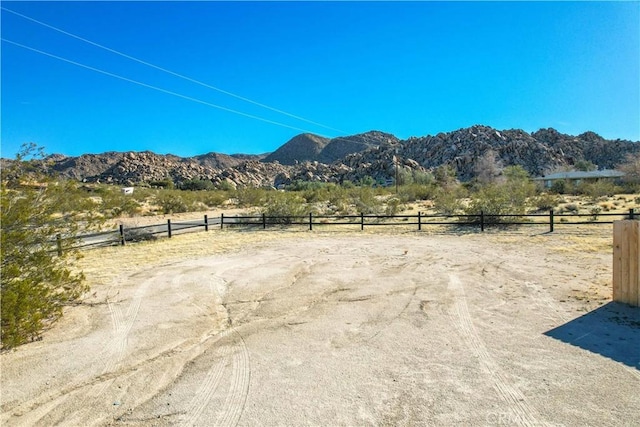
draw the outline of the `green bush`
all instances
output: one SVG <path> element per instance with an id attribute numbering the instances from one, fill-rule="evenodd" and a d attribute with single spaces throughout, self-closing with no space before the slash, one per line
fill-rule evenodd
<path id="1" fill-rule="evenodd" d="M 434 202 L 434 209 L 439 213 L 446 215 L 454 215 L 460 213 L 464 208 L 462 201 L 466 194 L 464 188 L 460 186 L 452 186 L 448 188 L 438 188 L 435 190 L 433 202 Z"/>
<path id="2" fill-rule="evenodd" d="M 158 194 L 156 198 L 155 202 L 161 209 L 164 214 L 169 214 L 187 212 L 189 211 L 189 205 L 184 201 L 182 196 L 179 191 L 173 191 L 164 191 Z"/>
<path id="3" fill-rule="evenodd" d="M 213 182 L 209 180 L 197 179 L 192 179 L 184 182 L 179 186 L 183 190 L 199 191 L 206 190 L 211 190 L 215 188 Z"/>
<path id="4" fill-rule="evenodd" d="M 521 215 L 525 214 L 531 197 L 535 192 L 535 185 L 530 182 L 527 172 L 520 166 L 510 166 L 504 169 L 503 174 L 505 181 L 501 183 L 489 184 L 481 187 L 472 197 L 470 203 L 465 211 L 470 215 L 475 215 L 482 212 L 486 215 L 497 215 L 495 216 L 510 214 Z M 504 222 L 503 218 L 497 217 L 484 218 L 486 222 Z M 514 221 L 514 218 L 508 218 L 509 222 Z"/>
<path id="5" fill-rule="evenodd" d="M 309 213 L 303 198 L 298 194 L 290 192 L 273 192 L 268 195 L 267 200 L 261 212 L 268 217 L 276 217 L 270 221 L 284 224 L 288 224 L 300 219 L 294 217 L 300 217 L 305 216 Z"/>
<path id="6" fill-rule="evenodd" d="M 552 209 L 558 206 L 560 202 L 560 199 L 556 194 L 542 193 L 532 199 L 532 203 L 536 208 L 537 210 L 542 211 L 547 211 Z"/>
<path id="7" fill-rule="evenodd" d="M 606 196 L 610 197 L 621 191 L 621 188 L 617 186 L 612 182 L 607 180 L 600 180 L 593 182 L 583 182 L 577 186 L 577 190 L 579 193 L 587 196 L 593 200 Z"/>
<path id="8" fill-rule="evenodd" d="M 68 203 L 68 195 L 75 191 L 72 184 L 61 182 L 56 183 L 44 177 L 30 174 L 25 158 L 34 155 L 35 145 L 26 145 L 13 164 L 2 170 L 2 177 L 0 221 L 2 228 L 0 246 L 1 270 L 1 340 L 3 349 L 8 349 L 38 338 L 45 327 L 60 317 L 64 306 L 77 300 L 88 290 L 82 274 L 72 272 L 71 264 L 79 254 L 71 249 L 78 229 L 75 213 L 61 207 Z M 54 241 L 57 234 L 65 237 L 59 241 L 62 255 L 58 257 Z"/>

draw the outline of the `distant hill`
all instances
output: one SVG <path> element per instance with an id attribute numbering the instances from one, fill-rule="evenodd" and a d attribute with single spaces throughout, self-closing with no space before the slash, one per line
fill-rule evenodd
<path id="1" fill-rule="evenodd" d="M 330 140 L 310 133 L 305 133 L 296 136 L 280 147 L 275 151 L 264 158 L 262 162 L 278 162 L 284 165 L 293 165 L 299 162 L 306 161 L 313 161 L 317 160 L 320 154 Z"/>
<path id="2" fill-rule="evenodd" d="M 311 134 L 301 134 L 291 139 L 272 153 L 265 155 L 231 155 L 211 153 L 185 158 L 172 155 L 161 155 L 150 152 L 111 152 L 70 157 L 59 155 L 51 155 L 39 165 L 47 173 L 86 182 L 102 182 L 124 185 L 150 184 L 168 179 L 178 185 L 192 179 L 210 180 L 215 184 L 226 183 L 233 186 L 273 186 L 299 180 L 333 182 L 348 180 L 356 182 L 367 176 L 381 180 L 393 177 L 396 163 L 404 169 L 430 171 L 442 165 L 451 165 L 461 180 L 470 180 L 477 174 L 477 161 L 488 152 L 495 154 L 497 162 L 505 166 L 521 164 L 533 177 L 568 168 L 580 161 L 590 161 L 602 169 L 611 169 L 622 163 L 628 154 L 640 152 L 640 143 L 624 140 L 607 140 L 590 131 L 574 136 L 560 133 L 554 129 L 542 129 L 531 134 L 519 129 L 497 130 L 486 126 L 478 125 L 431 136 L 417 137 L 401 140 L 390 134 L 376 131 L 330 139 Z"/>

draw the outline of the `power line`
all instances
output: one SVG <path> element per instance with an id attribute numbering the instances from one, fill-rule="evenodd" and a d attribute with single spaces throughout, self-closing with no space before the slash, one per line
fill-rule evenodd
<path id="1" fill-rule="evenodd" d="M 168 94 L 191 101 L 246 117 L 283 127 L 307 133 L 314 133 L 308 130 L 292 126 L 239 111 L 208 102 L 151 85 L 93 67 L 74 61 L 28 46 L 3 38 L 0 39 L 7 43 L 62 61 L 109 76 Z"/>
<path id="2" fill-rule="evenodd" d="M 347 132 L 304 118 L 270 106 L 254 101 L 250 99 L 219 88 L 189 77 L 172 71 L 150 63 L 97 43 L 38 20 L 9 9 L 5 7 L 1 7 L 1 9 L 43 26 L 97 47 L 139 63 L 158 70 L 191 82 L 252 104 L 287 116 L 299 120 L 321 127 L 343 133 Z"/>

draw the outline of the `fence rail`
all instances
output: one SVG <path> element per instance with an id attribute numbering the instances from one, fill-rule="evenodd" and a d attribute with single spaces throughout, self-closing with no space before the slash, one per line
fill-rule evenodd
<path id="1" fill-rule="evenodd" d="M 199 221 L 174 222 L 169 218 L 166 223 L 132 227 L 120 226 L 115 230 L 80 235 L 75 238 L 74 249 L 122 245 L 132 242 L 156 239 L 160 236 L 172 237 L 173 235 L 199 231 L 208 231 L 213 226 L 217 226 L 221 229 L 236 227 L 253 227 L 265 229 L 270 226 L 304 226 L 311 230 L 315 227 L 332 226 L 348 226 L 359 227 L 361 231 L 366 227 L 393 226 L 409 226 L 416 227 L 417 231 L 422 231 L 425 227 L 436 226 L 474 227 L 482 231 L 489 227 L 520 226 L 538 226 L 547 228 L 549 232 L 554 232 L 557 225 L 612 224 L 615 219 L 640 219 L 640 216 L 631 209 L 625 213 L 573 214 L 559 214 L 551 210 L 545 213 L 517 214 L 503 214 L 499 215 L 483 213 L 450 215 L 425 213 L 394 215 L 354 214 L 348 215 L 315 215 L 311 213 L 303 216 L 284 216 L 246 215 L 226 216 L 222 214 L 216 218 L 210 218 L 206 215 Z M 62 237 L 56 236 L 58 254 L 62 251 Z"/>

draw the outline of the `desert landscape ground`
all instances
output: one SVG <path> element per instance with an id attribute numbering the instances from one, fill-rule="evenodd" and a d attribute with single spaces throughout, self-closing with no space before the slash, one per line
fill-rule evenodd
<path id="1" fill-rule="evenodd" d="M 37 341 L 0 355 L 2 366 L 1 425 L 36 425 L 218 425 L 222 426 L 501 425 L 631 426 L 640 424 L 640 310 L 611 302 L 611 226 L 567 227 L 550 234 L 533 228 L 459 234 L 378 229 L 363 232 L 284 230 L 251 231 L 215 230 L 145 243 L 87 251 L 81 265 L 93 290 L 82 304 L 67 308 L 65 316 Z"/>

